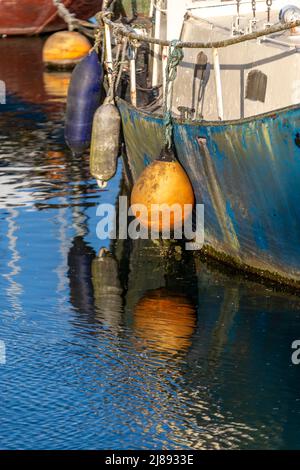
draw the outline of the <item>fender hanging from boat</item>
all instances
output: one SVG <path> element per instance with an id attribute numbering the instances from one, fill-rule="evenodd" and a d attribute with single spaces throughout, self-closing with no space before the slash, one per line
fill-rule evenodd
<path id="1" fill-rule="evenodd" d="M 97 53 L 94 50 L 79 62 L 76 66 L 72 74 L 71 80 L 68 92 L 65 126 L 65 138 L 66 142 L 74 154 L 80 155 L 89 147 L 91 138 L 92 126 L 94 114 L 100 103 L 103 90 L 103 68 L 99 61 Z"/>
<path id="2" fill-rule="evenodd" d="M 93 122 L 90 158 L 90 172 L 97 180 L 101 186 L 102 182 L 107 181 L 113 177 L 116 171 L 119 151 L 121 118 L 117 108 L 110 97 L 107 97 L 103 104 L 96 111 Z"/>

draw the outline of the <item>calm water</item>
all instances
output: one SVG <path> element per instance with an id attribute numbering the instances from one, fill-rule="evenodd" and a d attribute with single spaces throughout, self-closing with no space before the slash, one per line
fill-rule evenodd
<path id="1" fill-rule="evenodd" d="M 124 192 L 121 163 L 117 174 L 104 191 L 100 191 L 89 175 L 88 158 L 73 159 L 63 142 L 63 121 L 68 74 L 61 75 L 44 73 L 40 58 L 42 42 L 38 39 L 20 40 L 0 40 L 0 77 L 7 85 L 7 105 L 0 105 L 0 254 L 0 339 L 6 350 L 6 364 L 0 364 L 0 449 L 163 449 L 300 448 L 300 368 L 291 364 L 291 342 L 300 337 L 300 298 L 276 292 L 200 260 L 172 245 L 161 246 L 148 242 L 104 243 L 96 238 L 96 206 L 102 202 L 114 202 L 120 192 Z M 96 255 L 103 244 L 112 253 L 101 261 Z"/>

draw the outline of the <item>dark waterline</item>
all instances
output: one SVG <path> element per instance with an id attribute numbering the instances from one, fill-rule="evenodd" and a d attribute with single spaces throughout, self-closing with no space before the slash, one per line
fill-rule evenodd
<path id="1" fill-rule="evenodd" d="M 173 244 L 157 244 L 149 241 L 101 242 L 96 235 L 96 206 L 102 202 L 115 203 L 118 196 L 126 191 L 120 163 L 117 175 L 102 192 L 89 174 L 88 158 L 73 158 L 65 146 L 63 138 L 63 123 L 68 76 L 44 72 L 41 60 L 42 39 L 0 39 L 0 79 L 7 84 L 7 104 L 0 106 L 0 290 L 0 339 L 6 346 L 6 364 L 0 364 L 0 449 L 169 449 L 300 448 L 300 368 L 291 364 L 291 343 L 300 337 L 300 298 L 275 291 L 203 261 Z M 104 245 L 112 254 L 101 261 L 96 255 Z"/>

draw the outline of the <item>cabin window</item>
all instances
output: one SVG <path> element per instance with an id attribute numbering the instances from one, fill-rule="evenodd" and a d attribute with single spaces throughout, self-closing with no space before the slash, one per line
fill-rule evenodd
<path id="1" fill-rule="evenodd" d="M 246 94 L 245 98 L 254 101 L 258 101 L 265 102 L 267 82 L 267 75 L 259 70 L 253 70 L 248 73 L 246 88 Z"/>

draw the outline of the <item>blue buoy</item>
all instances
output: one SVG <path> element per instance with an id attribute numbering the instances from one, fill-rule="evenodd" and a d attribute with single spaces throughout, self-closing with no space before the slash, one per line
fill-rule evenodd
<path id="1" fill-rule="evenodd" d="M 94 114 L 100 103 L 103 89 L 103 69 L 100 63 L 96 52 L 93 51 L 79 62 L 73 71 L 68 91 L 66 116 L 65 123 L 65 138 L 66 142 L 74 154 L 79 155 L 90 146 L 93 119 Z"/>

